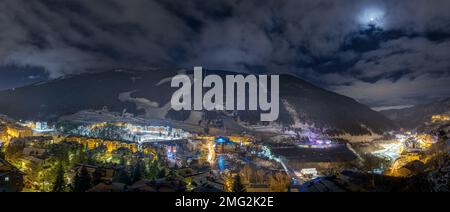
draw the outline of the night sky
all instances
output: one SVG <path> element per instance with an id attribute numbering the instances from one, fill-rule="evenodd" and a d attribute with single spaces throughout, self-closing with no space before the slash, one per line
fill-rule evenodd
<path id="1" fill-rule="evenodd" d="M 344 0 L 226 0 L 221 1 L 207 0 L 19 0 L 1 0 L 0 10 L 0 90 L 73 74 L 119 68 L 156 67 L 168 69 L 191 68 L 198 65 L 211 69 L 216 69 L 255 73 L 290 73 L 325 88 L 355 98 L 371 107 L 412 105 L 450 96 L 450 0 L 388 0 L 384 1 Z"/>

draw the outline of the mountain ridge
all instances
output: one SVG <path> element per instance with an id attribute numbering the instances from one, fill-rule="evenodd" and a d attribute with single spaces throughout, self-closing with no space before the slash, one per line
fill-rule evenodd
<path id="1" fill-rule="evenodd" d="M 381 111 L 386 117 L 397 123 L 400 127 L 408 129 L 413 129 L 420 126 L 427 121 L 434 115 L 439 115 L 445 113 L 450 112 L 450 97 L 438 101 L 430 102 L 431 103 L 417 105 L 413 107 L 401 109 L 397 109 Z"/>
<path id="2" fill-rule="evenodd" d="M 99 110 L 106 106 L 112 111 L 121 112 L 125 110 L 139 116 L 164 118 L 184 121 L 193 114 L 185 111 L 179 112 L 169 111 L 161 117 L 161 109 L 169 103 L 172 95 L 177 89 L 170 87 L 170 78 L 181 72 L 191 73 L 190 70 L 171 71 L 154 69 L 147 71 L 128 69 L 115 69 L 111 71 L 76 75 L 69 77 L 23 87 L 12 90 L 0 91 L 0 112 L 15 118 L 25 120 L 55 120 L 60 116 L 73 114 L 81 110 L 94 109 Z M 321 88 L 292 75 L 280 75 L 280 101 L 286 101 L 295 108 L 296 119 L 331 131 L 355 134 L 379 133 L 396 128 L 395 124 L 380 114 L 353 99 Z M 291 126 L 295 124 L 291 113 L 286 109 L 285 104 L 281 103 L 280 108 L 280 117 L 278 122 L 285 126 Z M 239 119 L 250 123 L 257 123 L 259 119 L 258 111 L 238 111 Z M 214 73 L 219 75 L 240 73 L 225 71 L 208 70 L 209 74 Z"/>

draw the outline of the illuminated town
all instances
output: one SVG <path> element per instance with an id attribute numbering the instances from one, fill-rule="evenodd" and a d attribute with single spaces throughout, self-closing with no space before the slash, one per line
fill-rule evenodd
<path id="1" fill-rule="evenodd" d="M 1 169 L 1 191 L 50 192 L 159 192 L 163 191 L 180 192 L 192 191 L 203 192 L 272 192 L 343 191 L 372 191 L 378 183 L 397 182 L 389 178 L 402 179 L 410 179 L 427 172 L 426 178 L 430 180 L 437 191 L 445 190 L 448 184 L 441 179 L 449 180 L 438 171 L 429 171 L 448 162 L 448 127 L 443 130 L 448 121 L 444 116 L 433 116 L 430 121 L 429 131 L 420 133 L 405 131 L 387 133 L 375 143 L 346 141 L 342 139 L 319 135 L 317 129 L 304 129 L 295 133 L 289 130 L 278 129 L 284 133 L 271 133 L 262 135 L 267 139 L 261 140 L 261 133 L 233 134 L 212 135 L 205 132 L 190 132 L 168 126 L 151 126 L 120 122 L 102 122 L 77 124 L 64 122 L 51 124 L 45 122 L 15 121 L 3 115 L 1 119 L 0 136 L 2 150 Z M 364 181 L 360 184 L 353 184 L 357 180 Z M 436 124 L 441 128 L 436 132 Z"/>
<path id="2" fill-rule="evenodd" d="M 303 208 L 303 197 L 288 201 L 272 193 L 335 192 L 450 192 L 450 0 L 338 0 L 105 0 L 0 0 L 0 192 L 64 193 L 105 192 L 172 192 L 175 198 L 194 197 L 193 193 L 221 192 L 226 194 L 187 199 L 228 204 L 242 204 L 254 192 L 273 197 L 276 206 L 291 204 L 296 209 Z M 161 205 L 157 198 L 145 197 L 145 201 L 152 200 Z M 237 196 L 241 199 L 212 199 Z M 175 200 L 158 195 L 167 202 Z M 132 203 L 143 202 L 133 198 Z M 320 197 L 318 202 L 328 202 Z"/>

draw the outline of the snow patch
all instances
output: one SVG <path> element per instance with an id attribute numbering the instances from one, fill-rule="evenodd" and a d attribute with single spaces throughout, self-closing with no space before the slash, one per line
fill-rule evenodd
<path id="1" fill-rule="evenodd" d="M 141 109 L 145 110 L 147 118 L 151 118 L 164 119 L 167 114 L 170 110 L 171 106 L 170 102 L 163 106 L 164 107 L 159 107 L 159 106 L 158 102 L 151 101 L 147 99 L 143 98 L 135 98 L 131 97 L 131 94 L 135 93 L 137 91 L 130 91 L 128 92 L 120 93 L 118 99 L 123 102 L 130 102 L 135 104 L 137 108 L 137 109 Z"/>
<path id="2" fill-rule="evenodd" d="M 300 117 L 294 106 L 289 103 L 286 99 L 283 99 L 282 102 L 285 108 L 288 112 L 291 117 L 293 118 L 294 122 L 294 124 L 290 127 L 298 129 L 308 128 L 310 126 L 302 122 L 301 121 L 299 117 Z"/>

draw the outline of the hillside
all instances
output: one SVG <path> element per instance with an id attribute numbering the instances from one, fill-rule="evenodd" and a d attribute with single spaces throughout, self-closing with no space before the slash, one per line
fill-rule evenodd
<path id="1" fill-rule="evenodd" d="M 185 120 L 192 119 L 197 113 L 183 112 L 175 112 L 170 109 L 170 100 L 173 93 L 176 89 L 170 87 L 171 77 L 178 74 L 174 71 L 154 70 L 139 71 L 135 70 L 116 70 L 102 73 L 77 75 L 42 83 L 27 86 L 13 90 L 0 91 L 0 112 L 17 119 L 28 120 L 56 120 L 61 116 L 75 113 L 82 110 L 91 109 L 100 110 L 106 106 L 110 111 L 121 112 L 125 110 L 129 113 L 149 118 Z M 374 132 L 379 133 L 396 128 L 392 122 L 380 114 L 350 98 L 325 90 L 293 76 L 283 75 L 280 79 L 280 93 L 281 103 L 279 123 L 285 126 L 291 126 L 298 122 L 307 123 L 339 132 L 347 132 L 351 134 L 364 134 L 369 133 L 369 129 Z M 259 112 L 253 112 L 238 112 L 240 120 L 252 123 L 259 122 Z M 221 75 L 233 73 L 220 71 L 208 71 L 208 73 L 216 73 Z"/>

